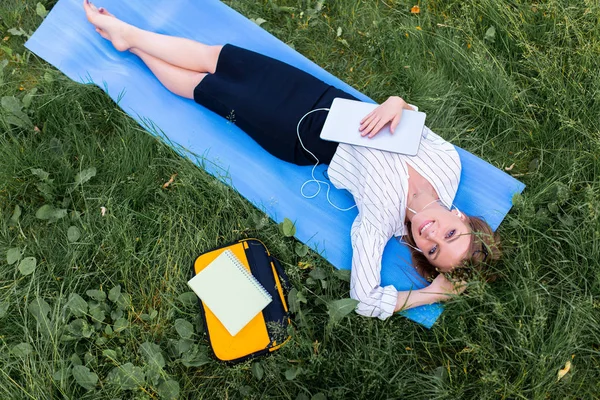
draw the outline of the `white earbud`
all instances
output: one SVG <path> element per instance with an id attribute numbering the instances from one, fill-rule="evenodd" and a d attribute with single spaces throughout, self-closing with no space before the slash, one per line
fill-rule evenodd
<path id="1" fill-rule="evenodd" d="M 405 241 L 401 239 L 399 239 L 400 243 L 404 244 L 416 251 L 420 253 L 423 253 L 423 251 L 417 247 L 411 245 Z"/>

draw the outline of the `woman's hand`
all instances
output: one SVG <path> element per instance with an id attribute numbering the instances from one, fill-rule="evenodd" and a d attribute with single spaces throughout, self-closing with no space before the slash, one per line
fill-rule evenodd
<path id="1" fill-rule="evenodd" d="M 374 137 L 387 123 L 391 122 L 390 129 L 393 134 L 400 120 L 403 109 L 414 110 L 414 108 L 407 103 L 401 98 L 396 96 L 392 96 L 361 120 L 359 130 L 362 136 Z"/>
<path id="2" fill-rule="evenodd" d="M 422 289 L 403 291 L 399 291 L 396 304 L 395 311 L 400 311 L 419 306 L 426 305 L 449 300 L 453 295 L 457 295 L 463 292 L 467 286 L 466 282 L 450 282 L 444 275 L 440 273 L 433 281 L 430 285 Z"/>
<path id="3" fill-rule="evenodd" d="M 467 288 L 466 282 L 452 282 L 447 279 L 444 274 L 440 273 L 426 289 L 430 293 L 435 294 L 439 296 L 439 301 L 445 301 L 450 299 L 452 295 L 457 295 L 463 292 Z"/>

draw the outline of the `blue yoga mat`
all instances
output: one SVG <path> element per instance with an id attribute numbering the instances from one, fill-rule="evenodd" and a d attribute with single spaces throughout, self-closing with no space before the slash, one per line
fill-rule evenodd
<path id="1" fill-rule="evenodd" d="M 324 191 L 314 199 L 304 199 L 300 193 L 300 186 L 310 178 L 310 167 L 300 167 L 280 161 L 267 153 L 234 125 L 189 100 L 183 99 L 167 91 L 135 55 L 117 52 L 110 43 L 101 38 L 86 20 L 80 0 L 60 0 L 26 44 L 27 48 L 76 81 L 96 84 L 108 93 L 121 108 L 151 133 L 162 137 L 182 154 L 197 162 L 210 173 L 227 183 L 277 222 L 289 217 L 296 225 L 296 237 L 326 258 L 335 268 L 350 269 L 351 263 L 350 229 L 357 211 L 342 212 L 336 210 L 327 203 Z M 304 57 L 243 16 L 216 0 L 193 2 L 186 0 L 148 0 L 140 1 L 98 0 L 96 6 L 102 6 L 120 18 L 141 28 L 161 33 L 189 38 L 209 44 L 230 43 L 256 51 L 292 64 L 339 88 L 343 89 L 365 101 L 371 100 Z M 455 204 L 467 214 L 483 216 L 495 230 L 511 207 L 512 195 L 524 190 L 524 185 L 498 169 L 463 150 L 458 149 L 463 166 L 461 182 Z M 384 252 L 381 285 L 393 284 L 399 291 L 421 288 L 426 284 L 410 264 L 410 255 L 407 249 L 395 240 L 390 240 Z M 404 311 L 403 315 L 429 328 L 434 324 L 444 308 L 440 305 L 431 305 Z M 335 204 L 346 208 L 354 202 L 348 192 L 333 189 L 331 196 Z M 315 171 L 319 177 L 325 177 L 326 167 L 322 166 Z"/>

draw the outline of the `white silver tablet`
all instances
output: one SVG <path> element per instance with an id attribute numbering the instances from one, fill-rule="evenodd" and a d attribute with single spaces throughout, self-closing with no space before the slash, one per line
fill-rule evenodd
<path id="1" fill-rule="evenodd" d="M 377 135 L 371 138 L 361 136 L 359 129 L 361 120 L 379 105 L 375 104 L 335 97 L 321 132 L 320 137 L 325 140 L 332 141 L 373 148 L 381 150 L 409 155 L 417 155 L 423 131 L 426 114 L 418 111 L 403 110 L 400 122 L 394 134 L 391 133 L 389 123 L 384 126 Z"/>

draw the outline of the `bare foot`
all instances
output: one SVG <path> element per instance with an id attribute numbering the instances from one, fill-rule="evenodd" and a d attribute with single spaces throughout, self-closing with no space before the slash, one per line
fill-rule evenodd
<path id="1" fill-rule="evenodd" d="M 84 0 L 83 5 L 88 21 L 93 24 L 99 34 L 105 39 L 111 41 L 116 50 L 121 51 L 129 50 L 131 47 L 126 39 L 128 31 L 133 27 L 115 17 L 103 8 L 99 9 L 88 0 Z"/>

